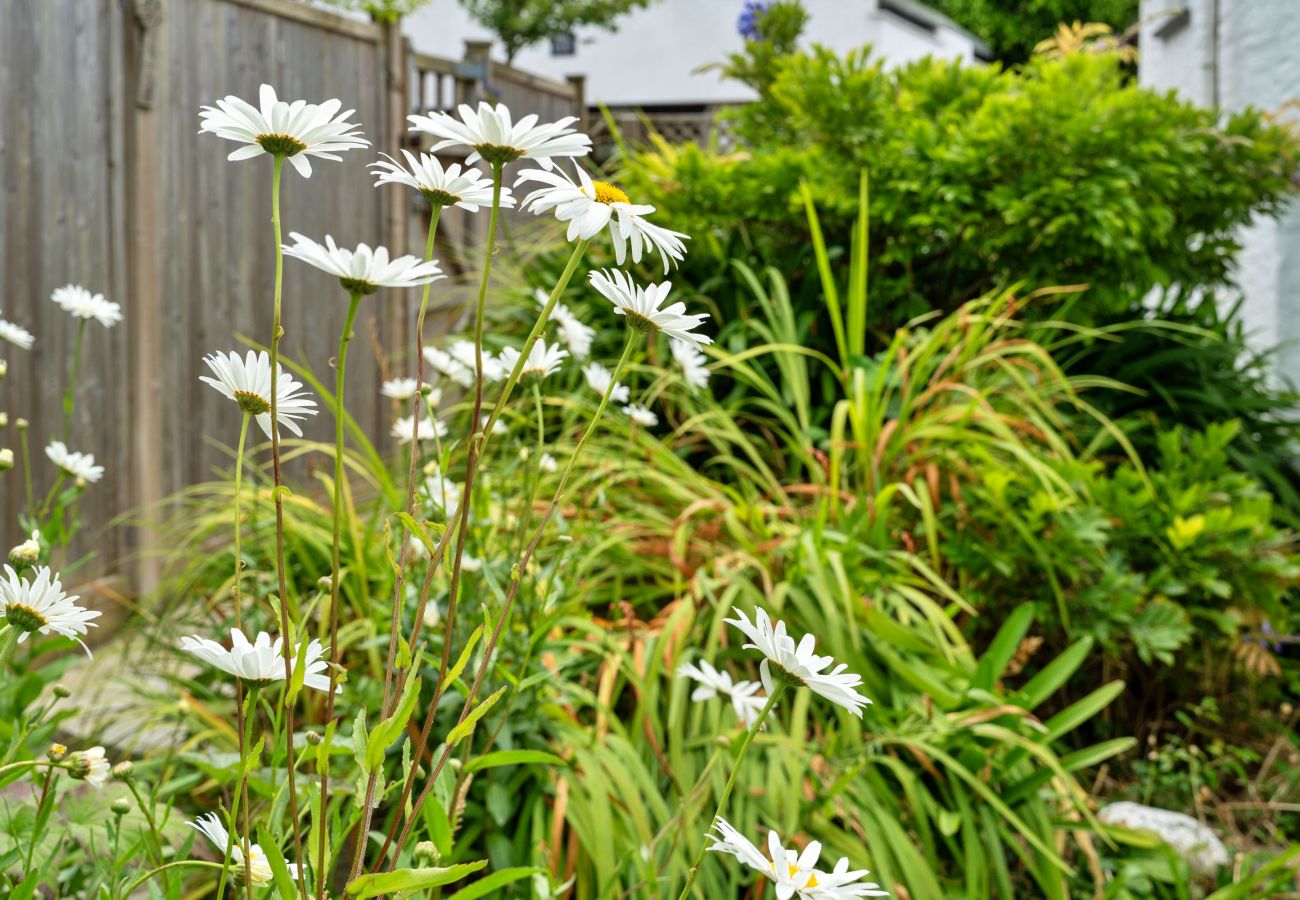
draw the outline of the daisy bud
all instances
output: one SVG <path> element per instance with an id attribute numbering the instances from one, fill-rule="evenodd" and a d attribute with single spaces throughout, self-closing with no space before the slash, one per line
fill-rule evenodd
<path id="1" fill-rule="evenodd" d="M 7 363 L 4 359 L 0 359 L 0 381 L 7 375 Z"/>
<path id="2" fill-rule="evenodd" d="M 60 761 L 66 757 L 68 750 L 66 745 L 57 742 L 51 744 L 47 752 L 48 758 L 52 761 Z"/>
<path id="3" fill-rule="evenodd" d="M 0 471 L 6 471 L 13 468 L 14 464 L 14 455 L 12 450 L 8 448 L 0 448 Z"/>
<path id="4" fill-rule="evenodd" d="M 8 556 L 10 564 L 19 569 L 25 566 L 34 565 L 40 558 L 39 532 L 33 532 L 29 539 L 11 549 Z"/>
<path id="5" fill-rule="evenodd" d="M 131 803 L 124 798 L 119 798 L 112 803 L 110 808 L 114 815 L 121 817 L 130 811 Z"/>
<path id="6" fill-rule="evenodd" d="M 71 696 L 71 692 L 68 688 L 61 684 L 56 684 L 52 686 L 52 691 L 55 696 L 60 699 L 65 699 Z"/>
<path id="7" fill-rule="evenodd" d="M 134 780 L 134 765 L 132 761 L 128 760 L 124 760 L 116 764 L 112 769 L 112 776 L 117 780 L 129 783 Z"/>
<path id="8" fill-rule="evenodd" d="M 417 867 L 431 867 L 436 865 L 442 857 L 436 846 L 432 841 L 421 841 L 415 845 L 413 856 Z"/>
<path id="9" fill-rule="evenodd" d="M 70 756 L 69 774 L 75 779 L 84 780 L 97 787 L 102 787 L 110 774 L 110 767 L 105 757 L 105 752 L 103 746 L 97 746 L 84 751 L 73 752 Z"/>
<path id="10" fill-rule="evenodd" d="M 20 430 L 26 430 L 29 426 L 29 421 L 21 417 L 15 420 L 15 427 Z"/>
<path id="11" fill-rule="evenodd" d="M 6 412 L 0 412 L 0 428 L 6 427 L 8 424 L 8 416 Z"/>
<path id="12" fill-rule="evenodd" d="M 320 733 L 313 730 L 310 730 L 306 732 L 305 738 L 308 744 L 314 746 L 319 746 L 323 741 L 323 737 Z"/>

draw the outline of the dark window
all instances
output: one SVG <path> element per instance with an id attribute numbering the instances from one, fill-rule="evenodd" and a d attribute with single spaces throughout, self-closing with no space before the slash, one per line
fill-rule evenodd
<path id="1" fill-rule="evenodd" d="M 551 51 L 553 56 L 571 56 L 575 54 L 576 50 L 576 41 L 573 32 L 566 32 L 551 36 Z"/>

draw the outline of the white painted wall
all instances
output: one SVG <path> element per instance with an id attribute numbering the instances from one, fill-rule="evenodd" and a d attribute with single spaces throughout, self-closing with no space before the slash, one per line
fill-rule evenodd
<path id="1" fill-rule="evenodd" d="M 620 18 L 616 33 L 595 29 L 579 30 L 575 55 L 552 56 L 549 42 L 520 52 L 514 64 L 521 69 L 561 81 L 569 74 L 586 74 L 589 102 L 620 106 L 729 103 L 752 99 L 752 93 L 739 83 L 723 81 L 717 72 L 696 72 L 699 67 L 718 62 L 744 45 L 735 28 L 744 0 L 658 0 L 649 7 Z M 810 17 L 804 43 L 820 43 L 841 52 L 870 43 L 892 65 L 927 56 L 973 60 L 975 38 L 952 25 L 941 25 L 933 34 L 878 8 L 875 0 L 803 0 Z M 437 0 L 405 19 L 404 30 L 418 51 L 460 59 L 465 39 L 487 39 L 492 36 L 469 18 L 457 0 Z M 498 46 L 493 58 L 504 59 Z"/>
<path id="2" fill-rule="evenodd" d="M 1141 37 L 1140 82 L 1147 87 L 1176 89 L 1184 98 L 1204 106 L 1218 106 L 1229 112 L 1250 106 L 1274 112 L 1288 102 L 1300 100 L 1300 0 L 1164 0 L 1143 0 L 1141 7 L 1144 26 Z M 1239 259 L 1237 279 L 1244 297 L 1243 314 L 1254 339 L 1261 348 L 1284 344 L 1278 358 L 1282 372 L 1300 385 L 1300 203 L 1293 201 L 1282 217 L 1258 221 L 1243 232 L 1244 250 Z M 1187 24 L 1161 37 L 1157 33 L 1171 18 L 1170 10 L 1182 7 L 1189 13 Z"/>

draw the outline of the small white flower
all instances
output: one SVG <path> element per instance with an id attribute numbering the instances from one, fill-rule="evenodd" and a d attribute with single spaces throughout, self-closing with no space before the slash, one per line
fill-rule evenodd
<path id="1" fill-rule="evenodd" d="M 457 206 L 470 212 L 477 212 L 480 207 L 491 207 L 493 192 L 493 181 L 471 166 L 463 169 L 460 164 L 454 163 L 444 169 L 437 157 L 423 152 L 417 157 L 408 150 L 402 149 L 407 165 L 403 166 L 395 159 L 383 153 L 386 161 L 371 163 L 370 167 L 377 175 L 376 187 L 386 184 L 401 184 L 418 190 L 430 203 L 440 206 Z M 516 201 L 508 187 L 502 186 L 500 198 L 500 208 L 512 208 Z"/>
<path id="2" fill-rule="evenodd" d="M 232 876 L 236 883 L 242 886 L 246 868 L 242 847 L 243 842 L 237 835 L 232 842 L 229 832 L 214 812 L 187 823 L 206 836 L 219 852 L 225 853 L 228 843 L 231 848 Z M 247 874 L 253 886 L 263 886 L 273 882 L 274 874 L 265 853 L 258 843 L 249 844 Z M 298 865 L 285 863 L 291 878 L 297 879 L 301 877 Z"/>
<path id="3" fill-rule="evenodd" d="M 399 378 L 384 381 L 381 388 L 381 396 L 400 401 L 404 401 L 412 399 L 419 389 L 419 382 L 414 378 Z"/>
<path id="4" fill-rule="evenodd" d="M 257 352 L 249 350 L 242 359 L 237 351 L 219 352 L 204 357 L 204 361 L 215 377 L 200 375 L 200 380 L 212 387 L 224 396 L 236 402 L 242 411 L 254 415 L 258 424 L 267 437 L 271 438 L 271 373 L 269 356 L 265 351 Z M 277 361 L 277 376 L 276 417 L 279 424 L 298 436 L 303 434 L 296 420 L 317 414 L 316 402 L 303 392 L 303 384 L 296 380 Z"/>
<path id="5" fill-rule="evenodd" d="M 849 861 L 847 857 L 842 857 L 832 871 L 814 870 L 813 879 L 805 889 L 802 896 L 810 900 L 845 900 L 849 898 L 890 896 L 877 883 L 860 881 L 864 876 L 869 874 L 869 870 L 849 870 Z"/>
<path id="6" fill-rule="evenodd" d="M 108 779 L 111 773 L 111 767 L 106 758 L 104 746 L 95 746 L 87 750 L 74 752 L 69 755 L 69 775 L 78 780 L 83 780 L 97 788 L 101 788 Z"/>
<path id="7" fill-rule="evenodd" d="M 24 580 L 7 564 L 4 568 L 4 577 L 0 582 L 0 611 L 9 625 L 19 631 L 17 641 L 22 644 L 33 630 L 45 635 L 54 632 L 79 642 L 90 656 L 90 652 L 80 636 L 88 633 L 88 627 L 98 627 L 92 620 L 102 614 L 98 611 L 87 610 L 77 605 L 78 595 L 65 595 L 57 575 L 45 566 L 38 567 L 31 582 Z"/>
<path id="8" fill-rule="evenodd" d="M 443 438 L 448 433 L 446 424 L 438 420 L 426 416 L 421 418 L 418 431 L 418 440 L 422 441 Z M 415 426 L 415 418 L 411 416 L 406 416 L 398 419 L 391 428 L 391 436 L 403 444 L 409 443 L 417 438 Z"/>
<path id="9" fill-rule="evenodd" d="M 754 869 L 773 882 L 778 900 L 788 900 L 797 893 L 802 898 L 814 896 L 806 892 L 816 888 L 818 884 L 814 867 L 820 854 L 821 844 L 815 841 L 809 843 L 802 853 L 783 847 L 778 833 L 771 829 L 768 834 L 768 848 L 770 860 L 763 855 L 754 844 L 719 816 L 714 825 L 718 835 L 708 834 L 713 844 L 707 849 L 733 856 L 742 863 Z"/>
<path id="10" fill-rule="evenodd" d="M 749 640 L 743 647 L 759 650 L 765 656 L 759 668 L 763 684 L 769 695 L 773 690 L 772 666 L 778 669 L 777 675 L 794 684 L 805 686 L 822 697 L 861 718 L 862 708 L 872 702 L 856 690 L 862 682 L 861 676 L 845 672 L 846 664 L 840 664 L 830 671 L 824 671 L 835 662 L 831 656 L 820 657 L 814 653 L 815 638 L 807 633 L 797 644 L 786 632 L 785 622 L 777 621 L 774 627 L 766 611 L 760 607 L 755 609 L 755 619 L 753 624 L 742 610 L 732 608 L 737 618 L 723 620 L 736 626 Z"/>
<path id="11" fill-rule="evenodd" d="M 614 305 L 616 314 L 624 315 L 632 326 L 645 333 L 662 331 L 671 338 L 694 344 L 712 343 L 712 338 L 694 331 L 709 317 L 707 313 L 688 315 L 684 303 L 679 302 L 663 307 L 671 288 L 671 282 L 642 286 L 635 284 L 627 274 L 619 270 L 607 270 L 590 272 L 589 279 L 593 287 Z"/>
<path id="12" fill-rule="evenodd" d="M 71 284 L 55 290 L 50 299 L 75 318 L 94 319 L 107 328 L 112 327 L 122 320 L 120 305 L 109 301 L 101 294 L 94 294 L 80 286 Z"/>
<path id="13" fill-rule="evenodd" d="M 536 114 L 529 114 L 514 124 L 510 111 L 505 105 L 480 102 L 477 111 L 464 103 L 458 107 L 459 119 L 447 113 L 431 111 L 428 116 L 412 115 L 408 117 L 413 130 L 425 132 L 438 139 L 430 149 L 433 154 L 450 147 L 464 147 L 473 149 L 466 162 L 471 165 L 481 159 L 493 164 L 505 164 L 521 158 L 534 159 L 546 169 L 552 167 L 552 157 L 576 157 L 588 155 L 591 147 L 591 138 L 568 127 L 578 120 L 570 115 L 555 122 L 539 124 Z"/>
<path id="14" fill-rule="evenodd" d="M 645 427 L 652 427 L 658 424 L 659 419 L 655 413 L 644 406 L 635 404 L 623 406 L 623 411 L 634 422 Z"/>
<path id="15" fill-rule="evenodd" d="M 603 397 L 611 382 L 613 375 L 606 367 L 597 362 L 592 362 L 582 369 L 588 387 Z M 610 394 L 610 400 L 616 403 L 627 403 L 629 399 L 629 390 L 625 385 L 616 384 Z"/>
<path id="16" fill-rule="evenodd" d="M 273 642 L 268 632 L 260 632 L 252 644 L 239 629 L 231 629 L 232 646 L 229 650 L 217 642 L 195 635 L 182 638 L 179 647 L 218 669 L 244 681 L 260 685 L 285 680 L 282 637 L 276 637 Z M 311 639 L 303 659 L 306 667 L 303 682 L 304 686 L 323 691 L 329 691 L 328 660 L 319 639 Z M 297 647 L 291 653 L 291 668 L 297 664 Z M 336 693 L 343 691 L 341 685 L 336 685 Z"/>
<path id="17" fill-rule="evenodd" d="M 538 339 L 533 345 L 524 361 L 520 374 L 520 378 L 530 378 L 543 379 L 557 371 L 563 360 L 569 356 L 569 352 L 554 345 L 548 347 L 543 339 Z M 520 352 L 513 347 L 504 347 L 499 354 L 500 365 L 508 372 L 513 372 L 520 360 Z"/>
<path id="18" fill-rule="evenodd" d="M 26 350 L 32 348 L 35 339 L 33 335 L 25 329 L 13 323 L 0 318 L 0 338 Z"/>
<path id="19" fill-rule="evenodd" d="M 448 352 L 436 347 L 425 347 L 423 353 L 425 360 L 433 369 L 441 375 L 464 387 L 473 387 L 474 373 L 472 358 L 469 369 L 465 367 L 458 359 Z M 485 355 L 485 373 L 486 375 L 487 359 Z"/>
<path id="20" fill-rule="evenodd" d="M 700 702 L 722 695 L 730 699 L 736 716 L 745 727 L 752 725 L 765 704 L 767 698 L 756 695 L 761 686 L 756 682 L 746 680 L 734 681 L 728 672 L 715 669 L 706 661 L 701 660 L 698 667 L 687 662 L 678 667 L 677 674 L 695 681 L 699 684 L 691 694 L 691 701 Z"/>
<path id="21" fill-rule="evenodd" d="M 538 463 L 538 469 L 543 472 L 550 473 L 554 473 L 558 471 L 558 463 L 554 456 L 549 453 L 544 452 L 540 457 Z"/>
<path id="22" fill-rule="evenodd" d="M 473 341 L 462 339 L 453 342 L 448 349 L 449 354 L 467 373 L 469 380 L 467 386 L 473 386 L 474 376 L 476 369 L 476 345 Z M 505 378 L 509 371 L 500 361 L 485 350 L 483 354 L 482 368 L 485 383 L 495 383 Z"/>
<path id="23" fill-rule="evenodd" d="M 426 476 L 424 484 L 426 495 L 435 510 L 441 512 L 448 519 L 453 518 L 457 513 L 463 492 L 463 487 L 444 475 L 436 463 L 432 463 L 424 469 Z"/>
<path id="24" fill-rule="evenodd" d="M 595 334 L 595 329 L 582 322 L 566 305 L 557 302 L 551 313 L 551 320 L 557 324 L 557 335 L 567 346 L 575 358 L 580 359 L 588 357 Z M 549 300 L 547 293 L 539 289 L 535 294 L 538 306 L 544 308 Z"/>
<path id="25" fill-rule="evenodd" d="M 259 109 L 232 94 L 216 102 L 216 107 L 201 107 L 201 133 L 212 133 L 221 138 L 246 144 L 229 154 L 228 160 L 237 161 L 265 154 L 284 156 L 304 178 L 311 175 L 310 156 L 337 161 L 339 152 L 369 146 L 354 124 L 346 121 L 353 109 L 337 114 L 342 104 L 337 98 L 317 105 L 298 100 L 291 103 L 279 100 L 272 86 L 264 84 L 259 89 Z"/>
<path id="26" fill-rule="evenodd" d="M 93 454 L 88 454 L 77 452 L 71 452 L 62 441 L 53 441 L 44 449 L 51 462 L 75 479 L 81 479 L 89 483 L 96 483 L 102 478 L 104 471 L 104 466 L 95 465 Z"/>
<path id="27" fill-rule="evenodd" d="M 671 353 L 682 369 L 683 380 L 693 389 L 707 387 L 711 372 L 707 367 L 708 357 L 694 344 L 672 339 L 670 343 Z"/>
<path id="28" fill-rule="evenodd" d="M 579 180 L 574 182 L 559 167 L 551 171 L 532 169 L 521 172 L 516 181 L 516 188 L 525 181 L 538 181 L 546 186 L 527 194 L 521 207 L 537 215 L 554 209 L 557 220 L 568 223 L 567 237 L 568 241 L 589 240 L 608 227 L 618 265 L 623 265 L 630 246 L 632 262 L 639 263 L 647 251 L 658 252 L 664 264 L 665 273 L 686 254 L 683 239 L 690 239 L 687 235 L 652 224 L 645 217 L 656 211 L 654 206 L 632 204 L 623 190 L 607 182 L 594 180 L 579 166 L 575 165 Z"/>
<path id="29" fill-rule="evenodd" d="M 412 255 L 406 255 L 390 260 L 388 250 L 384 247 L 371 248 L 363 243 L 351 250 L 337 246 L 330 235 L 326 235 L 326 244 L 322 245 L 295 231 L 289 234 L 294 243 L 282 245 L 284 253 L 338 278 L 344 289 L 352 293 L 370 294 L 382 287 L 405 288 L 419 286 L 445 277 L 436 261 L 423 261 Z"/>

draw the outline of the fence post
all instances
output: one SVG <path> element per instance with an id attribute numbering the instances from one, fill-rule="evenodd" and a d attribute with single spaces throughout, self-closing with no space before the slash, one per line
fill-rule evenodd
<path id="1" fill-rule="evenodd" d="M 473 67 L 477 69 L 470 91 L 472 95 L 463 101 L 472 105 L 483 99 L 493 102 L 490 92 L 491 88 L 491 69 L 492 65 L 490 55 L 492 42 L 481 40 L 465 40 L 464 60 L 468 67 Z"/>
<path id="2" fill-rule="evenodd" d="M 565 77 L 573 91 L 574 113 L 579 118 L 579 130 L 585 133 L 588 129 L 585 82 L 587 76 L 580 74 L 571 74 Z"/>
<path id="3" fill-rule="evenodd" d="M 124 57 L 128 101 L 122 105 L 125 116 L 128 239 L 126 243 L 126 261 L 130 303 L 126 320 L 128 330 L 132 473 L 135 488 L 132 504 L 149 512 L 142 519 L 146 524 L 164 493 L 162 455 L 164 433 L 159 398 L 161 363 L 161 333 L 162 235 L 159 183 L 161 169 L 158 113 L 154 106 L 158 79 L 165 71 L 159 64 L 158 44 L 166 25 L 169 4 L 164 0 L 135 0 L 130 9 Z M 135 590 L 144 593 L 157 585 L 162 570 L 156 558 L 141 554 L 135 574 Z M 156 547 L 152 531 L 145 523 L 137 536 L 136 548 Z"/>

